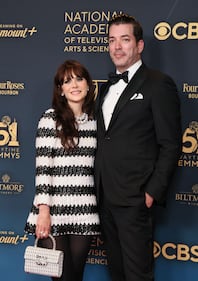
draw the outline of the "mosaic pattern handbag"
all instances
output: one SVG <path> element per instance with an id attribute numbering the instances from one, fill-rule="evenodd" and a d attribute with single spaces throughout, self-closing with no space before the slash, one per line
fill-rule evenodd
<path id="1" fill-rule="evenodd" d="M 30 273 L 44 275 L 52 277 L 59 277 L 62 275 L 63 263 L 63 252 L 59 250 L 56 250 L 56 242 L 53 236 L 49 235 L 53 243 L 53 247 L 52 249 L 42 248 L 37 246 L 38 240 L 38 238 L 36 238 L 34 246 L 27 246 L 25 250 L 24 257 L 25 261 L 24 266 L 24 271 L 28 273 Z"/>

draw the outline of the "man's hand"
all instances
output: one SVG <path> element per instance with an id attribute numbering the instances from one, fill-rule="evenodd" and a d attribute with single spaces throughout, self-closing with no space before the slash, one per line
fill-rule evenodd
<path id="1" fill-rule="evenodd" d="M 153 204 L 154 198 L 151 196 L 146 192 L 145 195 L 145 203 L 147 207 L 147 208 L 151 208 Z"/>

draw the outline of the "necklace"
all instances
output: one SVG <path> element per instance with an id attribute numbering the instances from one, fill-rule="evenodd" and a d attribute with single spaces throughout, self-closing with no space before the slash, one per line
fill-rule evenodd
<path id="1" fill-rule="evenodd" d="M 75 119 L 78 124 L 83 124 L 87 122 L 88 120 L 88 114 L 86 113 L 84 113 L 80 116 L 75 116 Z"/>

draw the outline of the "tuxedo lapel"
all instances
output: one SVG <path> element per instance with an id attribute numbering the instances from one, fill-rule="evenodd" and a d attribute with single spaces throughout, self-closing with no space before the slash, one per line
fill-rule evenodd
<path id="1" fill-rule="evenodd" d="M 125 105 L 125 104 L 129 102 L 130 97 L 132 97 L 138 90 L 145 80 L 146 78 L 146 73 L 147 73 L 145 65 L 143 64 L 138 70 L 130 81 L 126 88 L 125 88 L 116 105 L 108 128 L 109 130 L 111 126 L 116 119 L 120 111 Z"/>
<path id="2" fill-rule="evenodd" d="M 108 92 L 109 88 L 111 85 L 111 84 L 109 81 L 107 82 L 104 84 L 103 84 L 101 89 L 96 99 L 96 111 L 100 110 L 104 101 L 104 99 L 106 95 Z"/>
<path id="3" fill-rule="evenodd" d="M 101 128 L 104 133 L 106 131 L 104 121 L 103 113 L 102 109 L 102 105 L 104 101 L 105 97 L 108 92 L 109 88 L 111 85 L 112 84 L 108 81 L 107 83 L 103 84 L 103 86 L 100 91 L 100 95 L 97 97 L 96 102 L 96 112 L 99 123 L 101 125 L 100 129 Z"/>

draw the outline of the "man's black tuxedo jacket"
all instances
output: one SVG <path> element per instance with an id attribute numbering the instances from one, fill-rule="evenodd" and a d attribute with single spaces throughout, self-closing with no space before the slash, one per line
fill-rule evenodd
<path id="1" fill-rule="evenodd" d="M 96 100 L 97 136 L 97 151 L 95 161 L 95 180 L 98 198 L 100 193 L 99 190 L 102 184 L 105 196 L 112 204 L 124 206 L 136 205 L 144 196 L 145 192 L 153 196 L 156 202 L 160 204 L 164 204 L 167 190 L 181 150 L 181 134 L 180 111 L 180 104 L 176 86 L 172 79 L 168 76 L 160 72 L 149 69 L 143 64 L 138 70 L 123 92 L 114 110 L 108 129 L 105 129 L 102 111 L 102 104 L 110 86 L 109 82 L 103 84 Z M 137 93 L 139 98 L 135 100 Z"/>

